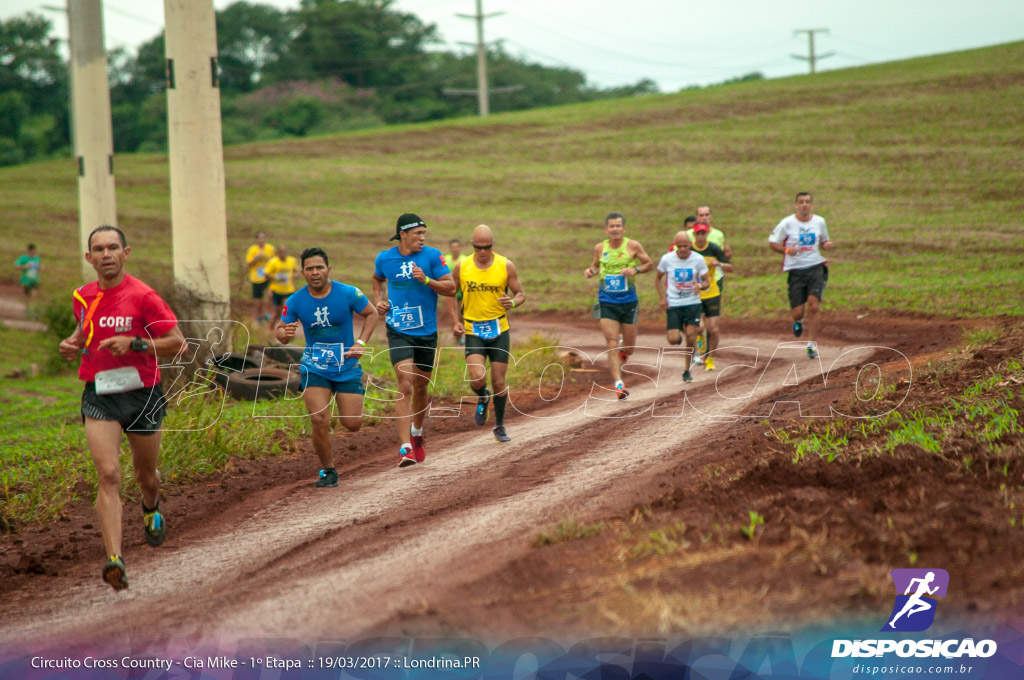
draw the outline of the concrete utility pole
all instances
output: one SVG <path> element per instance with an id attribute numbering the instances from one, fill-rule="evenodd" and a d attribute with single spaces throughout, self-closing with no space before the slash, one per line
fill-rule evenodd
<path id="1" fill-rule="evenodd" d="M 226 224 L 225 189 L 215 19 L 212 0 L 165 0 L 167 94 L 173 261 L 175 283 L 188 294 L 187 312 L 194 319 L 220 320 L 229 318 L 230 292 Z"/>
<path id="2" fill-rule="evenodd" d="M 101 0 L 68 0 L 69 48 L 71 66 L 73 139 L 77 165 L 79 196 L 79 221 L 81 252 L 86 252 L 88 235 L 95 228 L 102 225 L 117 226 L 115 186 L 113 170 L 113 141 L 109 90 L 104 42 Z M 96 271 L 83 258 L 81 263 L 84 282 L 96 280 Z"/>
<path id="3" fill-rule="evenodd" d="M 792 57 L 797 59 L 809 61 L 810 73 L 813 74 L 816 72 L 816 61 L 822 59 L 833 56 L 835 52 L 828 52 L 824 54 L 816 54 L 814 35 L 820 32 L 828 34 L 830 30 L 823 28 L 818 28 L 814 29 L 800 29 L 794 31 L 794 36 L 804 32 L 808 35 L 809 47 L 809 55 L 807 56 L 793 54 Z"/>
<path id="4" fill-rule="evenodd" d="M 500 12 L 484 15 L 482 8 L 482 0 L 476 0 L 476 14 L 472 15 L 462 14 L 456 14 L 458 17 L 475 20 L 477 25 L 477 40 L 475 44 L 477 49 L 477 86 L 478 108 L 480 116 L 487 116 L 489 112 L 489 96 L 486 59 L 487 53 L 483 25 L 485 19 L 499 16 L 505 12 Z M 471 45 L 473 43 L 462 43 Z"/>

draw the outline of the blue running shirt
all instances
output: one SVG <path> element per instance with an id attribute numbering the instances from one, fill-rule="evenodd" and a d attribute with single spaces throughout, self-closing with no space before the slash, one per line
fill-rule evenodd
<path id="1" fill-rule="evenodd" d="M 286 323 L 301 321 L 306 339 L 306 347 L 303 354 L 302 365 L 305 369 L 327 379 L 340 382 L 360 379 L 363 373 L 357 358 L 344 358 L 344 354 L 354 343 L 352 314 L 363 312 L 370 303 L 366 297 L 358 288 L 332 280 L 330 293 L 324 298 L 314 298 L 305 286 L 287 298 L 282 313 L 282 320 Z"/>
<path id="2" fill-rule="evenodd" d="M 414 279 L 412 275 L 412 264 L 419 266 L 430 279 L 438 279 L 450 272 L 439 249 L 425 246 L 419 253 L 401 255 L 397 246 L 379 253 L 375 262 L 375 276 L 379 279 L 386 279 L 388 286 L 388 298 L 391 308 L 386 316 L 386 325 L 401 333 L 412 336 L 427 336 L 437 333 L 437 305 L 438 295 L 429 286 Z"/>

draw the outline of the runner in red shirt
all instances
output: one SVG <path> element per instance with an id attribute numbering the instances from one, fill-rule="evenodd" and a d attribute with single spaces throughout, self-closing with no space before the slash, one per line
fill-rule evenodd
<path id="1" fill-rule="evenodd" d="M 172 309 L 148 286 L 125 272 L 124 265 L 130 254 L 123 232 L 113 226 L 100 226 L 89 235 L 86 259 L 95 269 L 99 279 L 75 290 L 73 308 L 78 325 L 74 333 L 59 344 L 60 355 L 71 361 L 83 352 L 78 376 L 85 382 L 81 408 L 88 446 L 98 473 L 99 488 L 96 503 L 103 540 L 109 559 L 102 571 L 103 579 L 117 591 L 128 587 L 125 565 L 121 556 L 122 518 L 119 453 L 122 432 L 126 433 L 132 454 L 135 477 L 141 491 L 146 540 L 153 547 L 161 545 L 166 537 L 166 525 L 159 506 L 160 476 L 157 467 L 160 442 L 160 427 L 165 411 L 157 356 L 176 356 L 185 346 Z"/>

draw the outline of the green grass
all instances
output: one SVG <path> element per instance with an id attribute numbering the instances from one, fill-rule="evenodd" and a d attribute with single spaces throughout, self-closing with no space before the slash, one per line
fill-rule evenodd
<path id="1" fill-rule="evenodd" d="M 589 538 L 595 536 L 604 531 L 605 525 L 601 522 L 588 524 L 571 517 L 562 519 L 548 531 L 540 533 L 536 536 L 533 542 L 534 547 L 541 547 L 573 540 Z"/>
<path id="2" fill-rule="evenodd" d="M 410 209 L 428 220 L 430 244 L 443 247 L 451 236 L 467 239 L 473 226 L 484 221 L 496 229 L 497 250 L 516 261 L 532 309 L 587 310 L 594 288 L 580 276 L 607 212 L 620 209 L 628 216 L 628 232 L 659 257 L 683 217 L 709 201 L 737 256 L 726 314 L 764 317 L 783 313 L 786 305 L 778 258 L 765 247 L 769 230 L 791 210 L 796 191 L 811 190 L 836 242 L 826 309 L 912 311 L 961 316 L 1024 313 L 1024 280 L 1018 269 L 1024 249 L 1024 199 L 1019 179 L 1024 169 L 1024 126 L 1020 126 L 1019 103 L 1024 97 L 1024 43 L 824 73 L 660 95 L 308 139 L 236 146 L 226 150 L 227 208 L 231 256 L 240 258 L 256 229 L 293 249 L 319 244 L 330 252 L 335 276 L 368 290 L 374 254 L 385 247 L 397 215 Z M 76 178 L 71 160 L 0 169 L 0 212 L 10 224 L 47 225 L 32 232 L 44 261 L 43 290 L 64 297 L 79 275 Z M 118 155 L 116 162 L 119 221 L 129 234 L 135 272 L 170 271 L 168 168 L 163 154 Z M 640 277 L 643 314 L 656 319 L 652 276 Z M 13 260 L 29 237 L 9 238 L 0 247 L 0 260 Z M 232 263 L 235 293 L 243 295 L 246 283 Z"/>
<path id="3" fill-rule="evenodd" d="M 1020 405 L 1024 399 L 1024 362 L 1013 358 L 1003 360 L 955 396 L 936 403 L 902 411 L 890 411 L 880 418 L 834 419 L 824 423 L 813 423 L 792 428 L 773 430 L 773 439 L 792 451 L 793 463 L 799 463 L 812 453 L 830 463 L 839 458 L 884 453 L 893 454 L 899 445 L 910 444 L 935 455 L 956 456 L 957 443 L 962 440 L 983 446 L 996 461 L 1011 456 L 1020 449 L 1012 437 L 1024 432 L 1021 421 Z M 917 379 L 920 384 L 936 386 L 948 371 L 941 365 Z M 964 348 L 975 348 L 979 336 L 967 333 Z M 971 470 L 972 458 L 966 457 L 961 461 L 965 470 Z M 1000 332 L 988 334 L 990 344 L 1002 336 Z M 953 358 L 947 363 L 956 364 L 960 360 Z"/>

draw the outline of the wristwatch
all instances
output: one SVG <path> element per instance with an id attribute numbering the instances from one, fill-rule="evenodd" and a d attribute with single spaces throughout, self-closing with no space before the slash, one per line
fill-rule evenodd
<path id="1" fill-rule="evenodd" d="M 136 335 L 129 348 L 134 351 L 145 352 L 149 350 L 149 343 L 141 338 L 141 336 Z"/>

